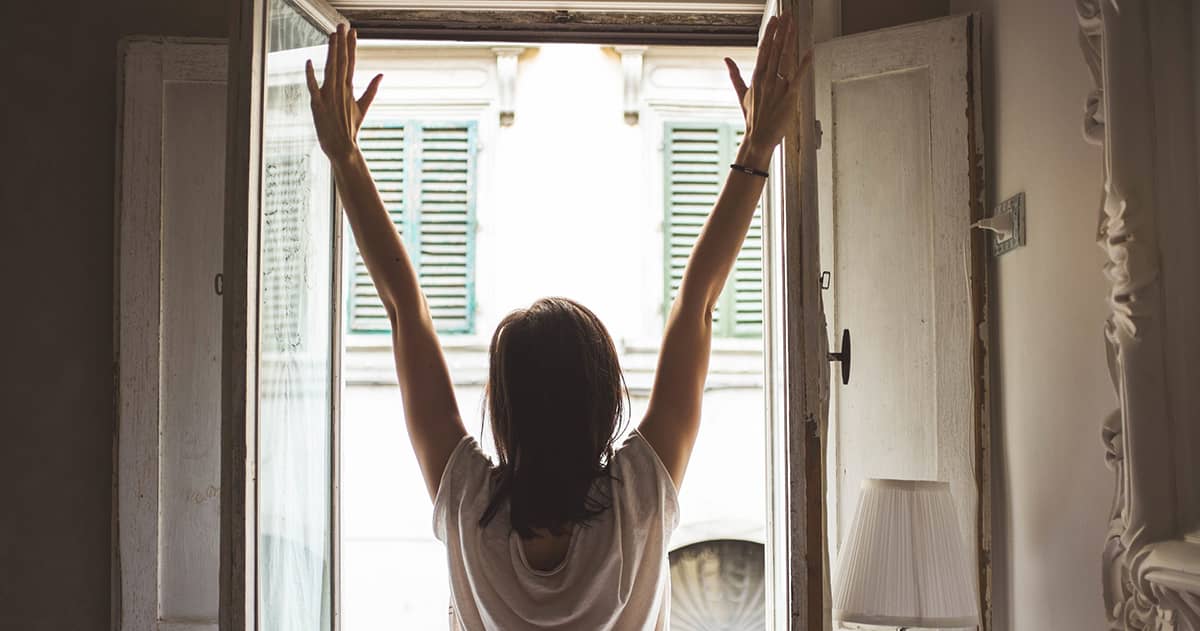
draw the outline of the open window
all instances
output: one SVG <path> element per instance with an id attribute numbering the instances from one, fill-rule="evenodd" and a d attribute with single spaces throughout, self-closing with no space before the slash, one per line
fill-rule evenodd
<path id="1" fill-rule="evenodd" d="M 340 473 L 343 346 L 360 343 L 382 328 L 378 309 L 352 247 L 344 241 L 329 168 L 311 130 L 302 66 L 308 58 L 320 65 L 327 34 L 342 21 L 359 27 L 361 37 L 445 40 L 496 42 L 601 42 L 613 44 L 753 45 L 764 13 L 761 6 L 688 7 L 677 13 L 641 11 L 636 5 L 558 12 L 496 10 L 428 12 L 381 4 L 357 4 L 343 13 L 319 0 L 245 0 L 230 47 L 227 189 L 224 283 L 221 523 L 221 625 L 223 629 L 337 629 L 341 607 Z M 810 89 L 799 136 L 786 140 L 773 165 L 772 187 L 764 198 L 758 248 L 742 260 L 720 314 L 732 343 L 758 338 L 765 349 L 767 441 L 766 604 L 770 629 L 823 627 L 825 571 L 822 550 L 822 486 L 819 431 L 824 415 L 826 363 L 823 318 L 801 316 L 820 313 L 818 286 L 815 253 L 800 246 L 816 238 L 815 192 L 798 186 L 802 177 L 816 172 Z M 474 335 L 475 185 L 480 123 L 469 116 L 384 110 L 364 125 L 363 142 L 398 228 L 413 249 L 440 331 Z M 737 142 L 738 128 L 718 124 L 713 162 Z M 802 48 L 810 39 L 809 3 L 790 0 L 787 6 L 800 17 Z M 670 142 L 682 141 L 689 121 L 679 119 L 661 127 Z M 669 205 L 663 209 L 664 225 L 683 225 L 686 213 Z M 422 202 L 424 194 L 454 201 L 439 205 Z M 761 294 L 763 307 L 749 307 Z"/>

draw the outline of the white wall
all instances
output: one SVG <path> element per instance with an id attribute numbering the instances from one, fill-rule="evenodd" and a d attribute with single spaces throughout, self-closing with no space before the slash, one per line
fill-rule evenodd
<path id="1" fill-rule="evenodd" d="M 993 519 L 994 618 L 996 630 L 1079 630 L 1104 628 L 1104 613 L 1101 599 L 1100 560 L 1113 484 L 1113 474 L 1105 468 L 1099 439 L 1101 419 L 1115 407 L 1115 397 L 1105 368 L 1101 329 L 1106 313 L 1102 255 L 1094 242 L 1101 183 L 1101 150 L 1082 141 L 1080 120 L 1091 81 L 1078 46 L 1074 4 L 1069 0 L 955 0 L 952 12 L 981 11 L 984 19 L 984 94 L 989 200 L 991 205 L 1023 190 L 1027 195 L 1028 245 L 1000 258 L 994 267 L 995 311 L 998 326 L 994 360 Z"/>

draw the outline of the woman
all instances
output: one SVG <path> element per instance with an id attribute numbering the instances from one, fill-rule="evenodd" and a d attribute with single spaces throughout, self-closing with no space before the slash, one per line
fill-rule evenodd
<path id="1" fill-rule="evenodd" d="M 486 400 L 499 463 L 494 466 L 464 428 L 436 333 L 413 266 L 382 203 L 355 138 L 383 76 L 375 76 L 360 99 L 353 97 L 356 32 L 340 27 L 331 37 L 321 86 L 310 62 L 306 70 L 319 144 L 330 159 L 341 199 L 364 260 L 389 316 L 407 429 L 434 506 L 435 533 L 447 546 L 451 580 L 453 625 L 466 629 L 667 629 L 670 597 L 667 544 L 678 519 L 676 499 L 697 434 L 712 331 L 712 312 L 751 222 L 773 149 L 794 126 L 804 60 L 798 63 L 795 21 L 787 16 L 771 19 L 764 32 L 752 82 L 747 88 L 734 61 L 725 59 L 746 119 L 746 133 L 731 171 L 692 253 L 669 316 L 646 416 L 618 449 L 613 447 L 624 417 L 626 393 L 613 342 L 602 323 L 587 308 L 564 298 L 546 298 L 506 316 L 492 336 Z"/>

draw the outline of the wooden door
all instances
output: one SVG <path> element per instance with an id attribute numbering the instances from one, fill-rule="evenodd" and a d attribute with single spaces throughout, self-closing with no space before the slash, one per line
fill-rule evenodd
<path id="1" fill-rule="evenodd" d="M 978 565 L 980 545 L 981 436 L 977 386 L 981 368 L 976 361 L 982 285 L 979 281 L 980 241 L 972 239 L 970 225 L 977 214 L 979 158 L 976 18 L 959 16 L 831 40 L 816 47 L 817 116 L 825 133 L 818 155 L 822 269 L 831 273 L 830 286 L 824 293 L 827 318 L 834 333 L 849 329 L 853 338 L 852 373 L 848 386 L 834 380 L 831 402 L 828 461 L 830 555 L 834 560 L 851 527 L 861 483 L 864 478 L 936 479 L 950 482 L 970 563 Z"/>
<path id="2" fill-rule="evenodd" d="M 222 254 L 226 47 L 219 41 L 136 37 L 122 42 L 122 102 L 117 249 L 117 359 L 118 363 L 117 518 L 120 591 L 117 603 L 121 631 L 164 629 L 215 631 L 218 615 L 218 542 L 220 470 L 221 300 L 218 278 Z"/>

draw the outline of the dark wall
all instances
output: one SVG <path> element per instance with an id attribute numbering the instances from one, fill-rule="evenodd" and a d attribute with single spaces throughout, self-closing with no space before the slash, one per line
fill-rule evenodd
<path id="1" fill-rule="evenodd" d="M 110 629 L 113 441 L 113 240 L 117 54 L 118 39 L 130 34 L 225 37 L 228 0 L 79 0 L 53 3 L 4 1 L 0 14 L 3 77 L 0 81 L 0 157 L 0 268 L 3 278 L 0 317 L 0 498 L 0 629 L 28 630 L 82 631 Z"/>
<path id="2" fill-rule="evenodd" d="M 842 20 L 842 34 L 847 35 L 941 17 L 949 15 L 949 0 L 841 0 Z"/>

